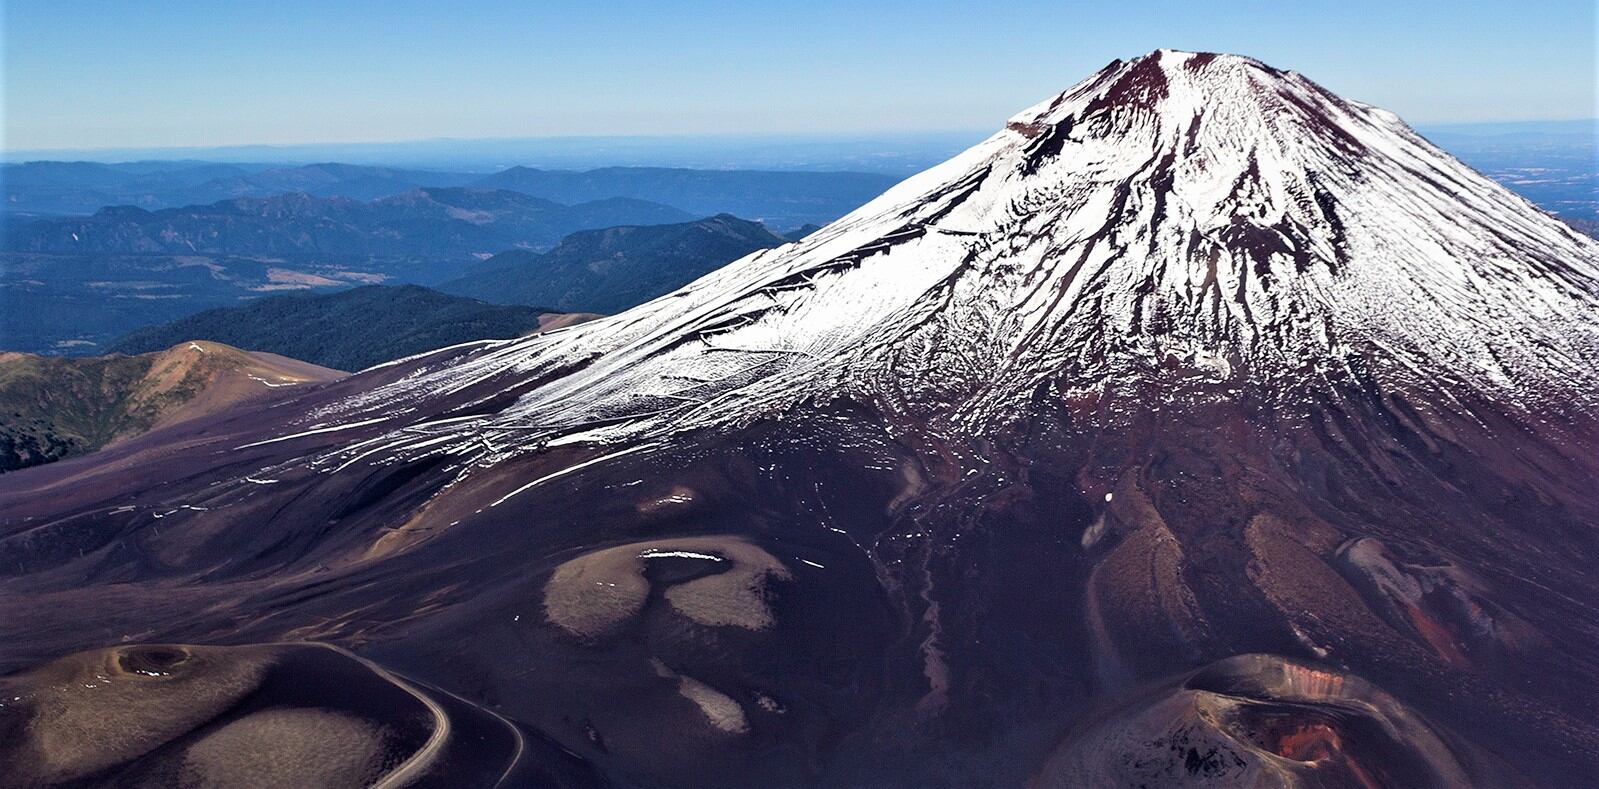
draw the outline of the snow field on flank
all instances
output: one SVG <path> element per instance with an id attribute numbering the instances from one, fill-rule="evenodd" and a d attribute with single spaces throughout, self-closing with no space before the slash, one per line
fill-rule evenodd
<path id="1" fill-rule="evenodd" d="M 1278 71 L 1247 58 L 1160 51 L 1107 69 L 1011 119 L 1005 129 L 949 161 L 909 180 L 800 242 L 756 253 L 635 309 L 553 334 L 479 345 L 323 411 L 324 420 L 407 414 L 443 397 L 481 404 L 526 381 L 543 382 L 481 415 L 415 425 L 373 443 L 390 451 L 435 449 L 414 433 L 455 436 L 493 462 L 537 446 L 658 440 L 677 432 L 781 415 L 800 402 L 851 396 L 941 413 L 952 430 L 988 430 L 1018 412 L 1039 383 L 1065 380 L 1065 389 L 1092 390 L 1175 356 L 1200 379 L 1284 391 L 1355 373 L 1355 366 L 1376 353 L 1376 375 L 1393 386 L 1466 386 L 1513 407 L 1599 407 L 1599 247 L 1426 142 L 1390 113 L 1336 97 L 1298 74 Z"/>

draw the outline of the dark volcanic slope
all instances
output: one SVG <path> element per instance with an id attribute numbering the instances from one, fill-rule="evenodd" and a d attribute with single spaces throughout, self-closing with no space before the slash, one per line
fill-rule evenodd
<path id="1" fill-rule="evenodd" d="M 124 641 L 249 644 L 314 639 L 347 647 L 405 677 L 493 708 L 620 786 L 1585 786 L 1599 768 L 1599 491 L 1599 247 L 1425 143 L 1396 118 L 1246 58 L 1161 51 L 1107 68 L 1017 117 L 991 139 L 797 243 L 752 254 L 664 299 L 557 334 L 461 348 L 373 370 L 296 398 L 0 479 L 0 595 L 16 603 L 0 621 L 0 667 L 17 668 Z M 0 710 L 0 728 L 37 737 L 72 731 L 41 693 Z M 191 741 L 169 733 L 170 750 L 105 753 L 117 770 L 154 769 Z M 129 710 L 119 685 L 74 692 Z M 155 705 L 127 728 L 168 732 Z M 176 698 L 154 686 L 139 699 Z"/>
<path id="2" fill-rule="evenodd" d="M 238 307 L 213 309 L 168 323 L 137 330 L 109 344 L 109 352 L 135 354 L 168 347 L 186 338 L 212 340 L 247 349 L 275 353 L 329 367 L 356 370 L 431 350 L 477 340 L 515 338 L 538 330 L 564 314 L 536 307 L 498 306 L 413 285 L 362 287 L 331 294 L 295 294 L 256 300 Z"/>
<path id="3" fill-rule="evenodd" d="M 479 272 L 439 285 L 441 290 L 503 304 L 549 305 L 560 310 L 617 313 L 675 289 L 752 252 L 788 243 L 788 239 L 775 235 L 760 224 L 724 214 L 688 223 L 650 226 L 627 226 L 575 233 L 547 253 L 512 250 L 484 261 Z"/>

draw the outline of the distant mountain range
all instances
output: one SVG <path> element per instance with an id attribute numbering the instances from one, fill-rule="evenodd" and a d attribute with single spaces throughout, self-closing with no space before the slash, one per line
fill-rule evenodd
<path id="1" fill-rule="evenodd" d="M 288 387 L 340 379 L 342 372 L 270 354 L 245 352 L 218 343 L 185 341 L 165 350 L 133 356 L 119 355 L 70 359 L 0 351 L 0 473 L 88 452 L 154 429 L 224 410 L 234 405 L 280 393 Z"/>
<path id="2" fill-rule="evenodd" d="M 86 214 L 110 205 L 131 205 L 151 210 L 242 197 L 262 197 L 292 192 L 370 200 L 425 186 L 460 186 L 480 176 L 475 175 L 329 163 L 292 167 L 191 162 L 140 162 L 122 163 L 35 161 L 1 167 L 7 210 L 31 213 Z"/>
<path id="3" fill-rule="evenodd" d="M 263 199 L 244 198 L 204 207 L 150 212 L 132 208 L 108 209 L 92 217 L 23 222 L 8 243 L 41 251 L 0 252 L 0 349 L 90 355 L 128 332 L 286 291 L 325 291 L 382 283 L 449 283 L 449 292 L 494 303 L 597 312 L 617 311 L 668 291 L 751 251 L 788 242 L 759 224 L 726 215 L 693 222 L 674 221 L 656 231 L 636 218 L 682 219 L 676 211 L 620 197 L 569 208 L 510 192 L 483 192 L 453 188 L 421 190 L 367 204 L 345 199 L 297 195 Z M 490 321 L 494 331 L 455 333 L 421 322 L 398 327 L 376 318 L 363 324 L 386 327 L 371 353 L 350 355 L 337 348 L 261 346 L 259 334 L 221 334 L 195 326 L 143 342 L 137 350 L 150 350 L 198 336 L 352 369 L 388 359 L 390 344 L 408 353 L 467 339 L 520 334 L 536 325 L 536 310 L 507 324 L 503 313 Z M 545 256 L 531 250 L 513 250 L 480 261 L 469 249 L 502 250 L 507 239 L 545 238 L 532 234 L 575 215 L 583 221 L 623 227 L 575 234 Z M 446 305 L 394 299 L 386 308 L 401 310 L 442 310 Z M 461 318 L 462 313 L 446 310 L 435 317 L 440 326 Z M 388 257 L 362 257 L 366 250 L 415 253 Z M 385 307 L 369 303 L 366 311 L 377 316 Z"/>
<path id="4" fill-rule="evenodd" d="M 831 221 L 876 197 L 900 179 L 875 173 L 690 170 L 675 168 L 615 167 L 583 171 L 553 170 L 514 167 L 471 183 L 475 187 L 513 190 L 562 202 L 588 201 L 610 196 L 622 196 L 669 204 L 699 216 L 728 213 L 763 222 L 770 227 L 784 229 Z"/>
<path id="5" fill-rule="evenodd" d="M 318 258 L 324 260 L 358 261 L 376 257 L 417 257 L 465 259 L 518 247 L 548 247 L 575 230 L 626 224 L 648 224 L 683 221 L 693 217 L 675 208 L 634 198 L 612 197 L 569 206 L 513 191 L 426 187 L 366 202 L 347 197 L 319 197 L 300 192 L 261 198 L 237 198 L 209 204 L 149 211 L 130 206 L 104 208 L 90 216 L 12 222 L 4 242 L 7 251 L 61 254 L 207 254 Z"/>
<path id="6" fill-rule="evenodd" d="M 477 264 L 478 271 L 438 286 L 442 290 L 502 304 L 546 305 L 560 310 L 611 313 L 621 311 L 668 292 L 752 252 L 789 243 L 789 239 L 772 233 L 762 224 L 723 214 L 692 222 L 666 225 L 617 227 L 573 233 L 546 254 L 513 249 Z"/>
<path id="7" fill-rule="evenodd" d="M 296 167 L 271 169 L 208 181 L 200 185 L 201 190 L 215 193 L 218 198 L 261 196 L 292 192 L 303 192 L 315 195 L 346 197 L 363 200 L 372 200 L 423 187 L 445 187 L 464 186 L 480 177 L 475 174 L 405 169 L 334 163 L 322 163 Z"/>
<path id="8" fill-rule="evenodd" d="M 142 326 L 170 321 L 208 308 L 231 305 L 283 290 L 338 288 L 384 280 L 384 275 L 352 270 L 338 265 L 308 265 L 235 256 L 205 255 L 141 255 L 0 253 L 0 349 L 44 353 L 93 354 L 101 351 L 101 344 Z"/>
<path id="9" fill-rule="evenodd" d="M 1594 120 L 1443 125 L 1419 130 L 1429 139 L 1477 170 L 1564 220 L 1599 222 L 1599 128 Z"/>
<path id="10" fill-rule="evenodd" d="M 466 187 L 509 190 L 559 203 L 582 203 L 621 197 L 670 205 L 697 217 L 726 212 L 757 219 L 781 229 L 831 221 L 884 191 L 900 179 L 894 175 L 853 172 L 801 172 L 634 167 L 615 167 L 584 171 L 515 167 L 492 174 L 418 170 L 334 163 L 286 167 L 188 162 L 139 162 L 120 164 L 39 161 L 0 166 L 6 211 L 27 216 L 92 214 L 103 207 L 129 205 L 152 211 L 243 198 L 264 198 L 291 193 L 369 201 L 426 188 Z"/>
<path id="11" fill-rule="evenodd" d="M 293 294 L 259 299 L 237 307 L 211 309 L 175 321 L 134 331 L 109 345 L 108 352 L 138 354 L 165 348 L 190 339 L 210 340 L 245 349 L 270 352 L 337 369 L 358 370 L 398 358 L 474 340 L 518 337 L 535 331 L 569 325 L 591 317 L 526 306 L 501 306 L 412 285 L 360 287 L 331 294 Z"/>
<path id="12" fill-rule="evenodd" d="M 479 173 L 492 172 L 512 164 L 545 168 L 576 170 L 617 166 L 679 167 L 691 169 L 880 172 L 906 177 L 937 163 L 985 137 L 983 129 L 844 135 L 618 135 L 517 138 L 447 138 L 396 142 L 93 149 L 89 150 L 16 150 L 5 153 L 9 161 L 22 162 L 41 160 L 146 163 L 152 162 L 251 162 L 254 169 L 295 167 L 312 162 L 338 162 L 425 170 Z"/>

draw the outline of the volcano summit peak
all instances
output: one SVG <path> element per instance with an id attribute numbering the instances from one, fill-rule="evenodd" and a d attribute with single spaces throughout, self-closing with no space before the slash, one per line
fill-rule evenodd
<path id="1" fill-rule="evenodd" d="M 1108 393 L 1136 378 L 1153 376 L 1250 388 L 1277 402 L 1291 402 L 1309 388 L 1473 389 L 1530 411 L 1592 406 L 1599 387 L 1599 343 L 1591 317 L 1599 301 L 1599 246 L 1431 145 L 1391 113 L 1340 98 L 1303 77 L 1241 56 L 1159 50 L 1131 61 L 1116 61 L 1060 94 L 1013 117 L 1000 132 L 799 242 L 751 255 L 682 289 L 612 318 L 550 335 L 489 344 L 336 408 L 343 417 L 436 396 L 503 401 L 506 388 L 526 389 L 516 402 L 462 427 L 529 431 L 543 441 L 601 442 L 774 415 L 803 400 L 864 399 L 970 432 L 1004 425 L 1039 386 Z"/>

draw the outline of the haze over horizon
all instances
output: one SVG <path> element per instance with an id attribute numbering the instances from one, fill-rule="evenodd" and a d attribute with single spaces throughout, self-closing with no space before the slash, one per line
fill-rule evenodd
<path id="1" fill-rule="evenodd" d="M 1176 3 L 1141 3 L 1133 7 L 1019 2 L 986 12 L 979 26 L 959 3 L 884 4 L 862 9 L 829 0 L 798 9 L 753 8 L 705 1 L 665 10 L 634 1 L 597 10 L 557 5 L 530 9 L 503 2 L 447 11 L 414 3 L 352 3 L 334 9 L 302 1 L 223 10 L 177 1 L 145 6 L 23 0 L 5 7 L 5 152 L 168 149 L 530 138 L 796 136 L 867 138 L 959 130 L 986 130 L 1115 58 L 1130 58 L 1156 48 L 1235 52 L 1304 74 L 1343 95 L 1393 110 L 1415 125 L 1594 118 L 1593 5 L 1561 0 L 1510 16 L 1491 4 L 1350 2 L 1340 9 L 1258 8 L 1199 9 Z"/>

